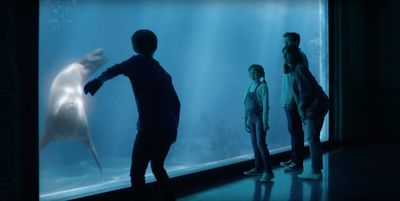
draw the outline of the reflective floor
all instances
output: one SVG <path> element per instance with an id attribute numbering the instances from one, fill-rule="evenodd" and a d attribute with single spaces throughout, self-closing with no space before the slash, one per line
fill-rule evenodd
<path id="1" fill-rule="evenodd" d="M 400 145 L 392 143 L 381 143 L 379 144 L 365 144 L 353 146 L 348 146 L 325 153 L 323 157 L 323 179 L 320 181 L 304 181 L 297 179 L 295 173 L 284 173 L 283 168 L 277 167 L 274 169 L 275 177 L 272 183 L 263 184 L 258 181 L 259 177 L 248 177 L 240 176 L 221 185 L 213 185 L 213 181 L 210 178 L 210 187 L 199 190 L 194 193 L 180 197 L 177 201 L 233 201 L 300 200 L 374 200 L 400 200 L 399 180 L 400 178 Z M 307 159 L 304 164 L 304 171 L 310 171 L 310 161 Z"/>

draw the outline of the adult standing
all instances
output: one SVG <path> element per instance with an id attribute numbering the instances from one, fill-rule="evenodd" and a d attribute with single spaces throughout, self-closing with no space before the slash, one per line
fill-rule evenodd
<path id="1" fill-rule="evenodd" d="M 290 160 L 280 163 L 281 166 L 285 167 L 284 170 L 286 172 L 301 172 L 303 169 L 303 162 L 304 158 L 303 154 L 304 146 L 304 133 L 300 116 L 297 109 L 297 105 L 295 101 L 294 101 L 292 88 L 290 87 L 292 83 L 291 77 L 285 72 L 288 68 L 286 62 L 284 65 L 284 72 L 282 80 L 281 97 L 281 106 L 284 108 L 287 119 L 288 126 L 288 130 L 291 138 L 291 147 L 292 151 Z M 305 54 L 301 51 L 299 47 L 300 41 L 300 35 L 295 32 L 286 32 L 283 36 L 285 46 L 292 46 L 297 47 L 301 56 L 300 61 L 307 70 L 309 68 L 308 64 L 308 60 Z"/>
<path id="2" fill-rule="evenodd" d="M 320 132 L 323 126 L 324 118 L 328 111 L 329 107 L 329 99 L 310 71 L 303 65 L 301 53 L 298 48 L 294 46 L 285 46 L 282 51 L 285 62 L 285 72 L 292 81 L 290 87 L 293 93 L 293 98 L 297 106 L 297 110 L 301 120 L 304 131 L 304 133 L 309 145 L 311 162 L 311 172 L 303 173 L 297 176 L 299 179 L 319 180 L 323 177 L 321 171 L 323 166 L 322 161 L 322 154 L 320 138 Z"/>

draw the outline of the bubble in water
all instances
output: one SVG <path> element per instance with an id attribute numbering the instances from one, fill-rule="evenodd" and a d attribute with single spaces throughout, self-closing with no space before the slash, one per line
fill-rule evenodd
<path id="1" fill-rule="evenodd" d="M 47 0 L 46 2 L 53 8 L 52 10 L 53 14 L 52 18 L 48 20 L 48 24 L 52 24 L 51 27 L 55 30 L 61 29 L 63 27 L 68 25 L 69 26 L 73 24 L 73 22 L 70 15 L 71 8 L 77 7 L 77 1 L 75 0 L 63 0 L 65 1 L 59 0 Z"/>

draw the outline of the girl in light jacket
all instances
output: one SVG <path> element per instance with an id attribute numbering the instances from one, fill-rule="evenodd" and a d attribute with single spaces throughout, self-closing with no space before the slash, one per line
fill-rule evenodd
<path id="1" fill-rule="evenodd" d="M 264 70 L 262 66 L 257 64 L 252 64 L 248 70 L 250 79 L 252 80 L 252 84 L 248 88 L 246 92 L 245 105 L 244 123 L 246 130 L 250 133 L 252 145 L 254 153 L 255 161 L 255 167 L 249 171 L 245 171 L 244 174 L 249 176 L 262 175 L 259 182 L 269 182 L 274 176 L 271 165 L 271 159 L 269 151 L 267 147 L 266 140 L 266 135 L 269 128 L 268 121 L 269 106 L 268 89 L 267 84 L 265 80 L 265 75 Z"/>

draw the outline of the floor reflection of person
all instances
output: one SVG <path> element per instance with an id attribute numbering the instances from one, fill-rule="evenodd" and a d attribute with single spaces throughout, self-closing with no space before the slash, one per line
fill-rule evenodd
<path id="1" fill-rule="evenodd" d="M 171 146 L 176 141 L 180 110 L 180 102 L 173 86 L 171 77 L 163 68 L 158 61 L 153 58 L 153 54 L 157 48 L 157 37 L 151 30 L 138 30 L 133 35 L 131 39 L 133 48 L 137 54 L 119 64 L 114 65 L 103 72 L 100 76 L 86 84 L 84 88 L 85 93 L 90 93 L 94 95 L 104 82 L 122 74 L 129 78 L 134 93 L 139 115 L 137 125 L 138 130 L 134 144 L 132 154 L 132 160 L 130 173 L 133 193 L 135 200 L 146 200 L 147 198 L 144 190 L 145 184 L 145 172 L 149 162 L 151 162 L 151 167 L 155 177 L 159 183 L 163 193 L 164 200 L 175 200 L 175 196 L 170 186 L 170 180 L 164 166 L 164 162 Z"/>
<path id="2" fill-rule="evenodd" d="M 262 183 L 256 180 L 254 180 L 255 187 L 254 185 L 253 200 L 251 201 L 269 201 L 271 198 L 272 186 L 273 188 L 274 182 L 266 183 Z M 264 194 L 263 194 L 262 190 L 263 192 L 262 188 L 264 188 Z"/>
<path id="3" fill-rule="evenodd" d="M 296 174 L 292 173 L 294 174 L 289 175 L 291 176 L 290 190 L 289 193 L 289 197 L 288 201 L 302 201 L 303 199 L 303 184 L 304 182 L 298 179 Z"/>

